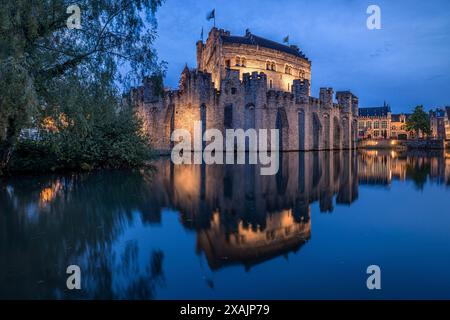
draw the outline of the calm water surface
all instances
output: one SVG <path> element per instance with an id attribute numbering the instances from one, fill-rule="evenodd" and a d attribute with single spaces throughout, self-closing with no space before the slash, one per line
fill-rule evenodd
<path id="1" fill-rule="evenodd" d="M 258 165 L 195 165 L 173 166 L 168 158 L 155 161 L 155 171 L 121 171 L 84 174 L 18 177 L 0 181 L 0 298 L 85 299 L 280 299 L 345 298 L 377 299 L 392 298 L 450 298 L 450 154 L 400 153 L 388 151 L 361 151 L 357 153 L 343 152 L 289 153 L 282 155 L 280 170 L 276 176 L 260 176 Z M 73 264 L 79 265 L 82 272 L 82 291 L 66 290 L 66 267 Z M 380 291 L 369 291 L 366 286 L 366 267 L 372 264 L 380 265 L 382 274 Z"/>

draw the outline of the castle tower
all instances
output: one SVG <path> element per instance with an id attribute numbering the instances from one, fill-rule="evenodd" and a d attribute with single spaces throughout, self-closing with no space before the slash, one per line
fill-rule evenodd
<path id="1" fill-rule="evenodd" d="M 299 79 L 311 80 L 311 63 L 298 46 L 289 46 L 271 41 L 260 37 L 253 34 L 247 29 L 243 36 L 232 36 L 229 32 L 222 29 L 212 28 L 205 43 L 197 42 L 197 66 L 200 71 L 211 73 L 216 90 L 220 88 L 220 82 L 228 68 L 239 70 L 241 81 L 243 78 L 243 74 L 248 73 L 264 71 L 267 76 L 268 88 L 280 91 L 292 92 L 293 81 Z"/>

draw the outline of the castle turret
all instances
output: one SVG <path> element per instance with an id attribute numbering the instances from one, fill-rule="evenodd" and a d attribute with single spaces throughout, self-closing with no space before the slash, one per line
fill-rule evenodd
<path id="1" fill-rule="evenodd" d="M 336 93 L 336 98 L 338 102 L 342 109 L 342 112 L 346 113 L 350 113 L 352 110 L 352 98 L 353 96 L 351 92 L 349 91 L 341 91 Z"/>
<path id="2" fill-rule="evenodd" d="M 320 88 L 320 94 L 319 99 L 321 108 L 330 109 L 333 107 L 333 96 L 334 92 L 332 88 Z"/>
<path id="3" fill-rule="evenodd" d="M 248 73 L 244 73 L 243 76 L 243 84 L 247 91 L 251 91 L 255 93 L 261 93 L 265 94 L 267 90 L 267 77 L 263 72 L 259 73 L 256 71 L 250 74 Z"/>
<path id="4" fill-rule="evenodd" d="M 309 102 L 310 85 L 309 81 L 307 79 L 299 80 L 301 79 L 297 79 L 293 81 L 293 91 L 296 103 L 305 104 Z"/>

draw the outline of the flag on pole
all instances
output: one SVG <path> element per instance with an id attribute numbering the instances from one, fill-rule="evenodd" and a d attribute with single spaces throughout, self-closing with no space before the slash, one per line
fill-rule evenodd
<path id="1" fill-rule="evenodd" d="M 211 19 L 215 19 L 215 9 L 212 10 L 212 11 L 208 13 L 206 18 L 209 22 Z"/>
<path id="2" fill-rule="evenodd" d="M 215 9 L 212 10 L 212 11 L 208 13 L 206 17 L 207 21 L 210 21 L 212 18 L 214 21 L 214 28 L 215 26 Z"/>
<path id="3" fill-rule="evenodd" d="M 289 35 L 287 35 L 287 36 L 283 38 L 283 43 L 288 44 L 289 44 Z"/>

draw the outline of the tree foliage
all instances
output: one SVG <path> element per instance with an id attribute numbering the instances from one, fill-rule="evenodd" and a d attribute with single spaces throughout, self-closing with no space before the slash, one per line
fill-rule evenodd
<path id="1" fill-rule="evenodd" d="M 57 122 L 64 116 L 70 125 L 58 128 L 57 132 L 45 132 L 43 141 L 34 144 L 49 146 L 54 144 L 56 154 L 63 161 L 85 152 L 94 160 L 97 151 L 102 149 L 101 137 L 128 134 L 129 143 L 135 143 L 134 138 L 142 142 L 139 132 L 131 132 L 139 124 L 131 113 L 124 110 L 119 111 L 121 99 L 118 84 L 124 89 L 138 82 L 144 75 L 164 73 L 164 64 L 159 63 L 152 44 L 156 36 L 156 24 L 155 13 L 162 0 L 82 0 L 77 2 L 81 10 L 81 29 L 69 29 L 66 21 L 71 16 L 65 11 L 74 2 L 65 0 L 3 0 L 0 9 L 0 79 L 2 85 L 0 92 L 0 172 L 6 167 L 21 130 L 28 126 L 38 127 L 43 120 L 49 117 Z M 124 152 L 108 150 L 110 159 L 118 157 L 126 161 L 130 146 L 123 140 L 120 145 Z M 112 148 L 119 148 L 117 142 L 107 144 Z M 125 119 L 129 120 L 130 127 L 125 128 Z M 98 143 L 88 139 L 99 138 Z M 115 133 L 105 131 L 118 129 Z"/>
<path id="2" fill-rule="evenodd" d="M 423 110 L 423 107 L 424 106 L 420 105 L 415 107 L 413 114 L 407 119 L 406 125 L 406 129 L 409 131 L 415 131 L 418 137 L 419 133 L 420 132 L 425 133 L 423 134 L 427 135 L 431 134 L 431 130 L 430 121 L 428 114 Z"/>
<path id="3" fill-rule="evenodd" d="M 19 141 L 16 152 L 11 165 L 11 170 L 31 171 L 42 170 L 49 171 L 65 169 L 120 168 L 120 167 L 139 166 L 142 162 L 150 157 L 150 151 L 148 147 L 148 138 L 141 130 L 142 124 L 130 108 L 111 108 L 118 100 L 115 89 L 107 83 L 89 84 L 77 77 L 67 77 L 54 87 L 61 93 L 52 95 L 55 109 L 41 111 L 42 116 L 46 121 L 40 122 L 39 139 Z"/>
<path id="4" fill-rule="evenodd" d="M 27 123 L 29 115 L 33 113 L 37 103 L 33 82 L 28 72 L 24 61 L 18 60 L 12 57 L 0 62 L 0 155 L 0 163 L 4 164 L 8 163 L 11 156 L 12 149 L 20 131 L 17 129 L 22 127 Z M 4 166 L 0 165 L 0 174 Z"/>

